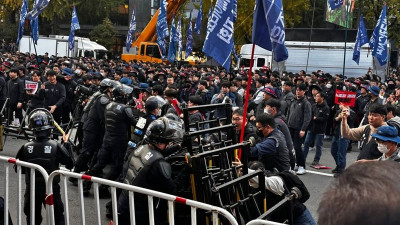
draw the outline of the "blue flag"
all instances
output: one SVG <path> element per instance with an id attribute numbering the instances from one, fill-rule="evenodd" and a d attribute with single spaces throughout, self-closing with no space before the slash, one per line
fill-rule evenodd
<path id="1" fill-rule="evenodd" d="M 232 53 L 235 61 L 237 62 L 239 58 L 236 52 L 235 46 L 233 44 Z"/>
<path id="2" fill-rule="evenodd" d="M 133 8 L 131 20 L 129 27 L 127 36 L 126 41 L 126 51 L 129 52 L 130 48 L 131 48 L 133 35 L 136 31 L 136 20 L 135 11 Z"/>
<path id="3" fill-rule="evenodd" d="M 177 24 L 177 30 L 176 35 L 178 46 L 178 56 L 181 57 L 182 55 L 182 51 L 183 47 L 182 42 L 183 37 L 182 36 L 182 30 L 181 19 L 182 21 L 181 17 L 180 17 Z"/>
<path id="4" fill-rule="evenodd" d="M 39 38 L 39 35 L 38 18 L 34 19 L 36 20 L 31 20 L 30 23 L 31 24 L 32 36 L 34 44 L 37 45 L 37 42 Z"/>
<path id="5" fill-rule="evenodd" d="M 177 48 L 177 41 L 180 39 L 177 37 L 177 33 L 175 25 L 175 19 L 174 16 L 171 23 L 170 40 L 168 52 L 168 60 L 172 63 L 176 62 L 175 61 Z"/>
<path id="6" fill-rule="evenodd" d="M 329 5 L 332 11 L 333 10 L 334 10 L 342 6 L 344 1 L 345 0 L 328 0 Z"/>
<path id="7" fill-rule="evenodd" d="M 163 60 L 166 54 L 166 47 L 165 38 L 169 35 L 167 19 L 167 14 L 166 10 L 167 4 L 168 4 L 166 0 L 163 0 L 161 1 L 160 12 L 157 19 L 156 30 L 157 38 L 157 42 L 159 46 L 161 51 L 161 55 Z"/>
<path id="8" fill-rule="evenodd" d="M 372 55 L 376 57 L 380 64 L 382 66 L 386 64 L 388 59 L 387 39 L 388 35 L 387 28 L 386 9 L 386 5 L 384 5 L 380 17 L 369 42 L 370 47 L 372 50 Z"/>
<path id="9" fill-rule="evenodd" d="M 355 44 L 353 55 L 353 60 L 358 64 L 359 64 L 360 54 L 361 47 L 365 44 L 369 42 L 367 32 L 364 21 L 362 15 L 360 18 L 359 28 L 358 26 L 358 31 Z"/>
<path id="10" fill-rule="evenodd" d="M 284 20 L 283 9 L 281 0 L 257 0 L 256 5 L 255 12 L 253 18 L 253 23 L 252 42 L 258 45 L 263 48 L 273 52 L 275 62 L 285 61 L 288 57 L 288 52 L 285 45 L 285 37 Z"/>
<path id="11" fill-rule="evenodd" d="M 233 12 L 233 21 L 236 22 L 237 18 L 237 0 L 232 0 L 234 1 Z"/>
<path id="12" fill-rule="evenodd" d="M 231 54 L 233 46 L 234 20 L 234 0 L 217 0 L 216 4 L 211 17 L 209 19 L 207 27 L 207 33 L 205 41 L 203 47 L 203 51 L 207 56 L 211 57 L 221 65 L 228 71 L 230 71 L 231 59 Z"/>
<path id="13" fill-rule="evenodd" d="M 207 28 L 209 27 L 209 23 L 210 23 L 213 11 L 213 8 L 211 4 L 210 7 L 207 18 L 208 18 L 207 24 Z M 208 37 L 208 28 L 207 31 L 206 37 L 207 35 Z"/>
<path id="14" fill-rule="evenodd" d="M 73 6 L 72 16 L 71 21 L 71 27 L 69 37 L 69 48 L 71 51 L 74 47 L 75 42 L 74 41 L 75 31 L 79 29 L 80 29 L 80 27 L 76 11 L 75 6 Z"/>
<path id="15" fill-rule="evenodd" d="M 187 32 L 187 39 L 186 43 L 185 58 L 186 58 L 192 53 L 193 37 L 192 32 L 193 28 L 192 27 L 192 11 L 191 11 L 189 19 L 189 26 Z"/>
<path id="16" fill-rule="evenodd" d="M 197 17 L 194 29 L 195 33 L 199 35 L 200 33 L 201 28 L 202 16 L 202 0 L 200 3 L 200 6 Z"/>
<path id="17" fill-rule="evenodd" d="M 26 14 L 26 19 L 32 20 L 36 19 L 43 10 L 47 7 L 50 2 L 50 0 L 37 0 L 37 1 L 32 10 Z"/>
<path id="18" fill-rule="evenodd" d="M 22 0 L 22 3 L 20 15 L 20 19 L 19 23 L 18 34 L 16 44 L 18 47 L 19 43 L 19 42 L 23 35 L 24 29 L 25 20 L 28 8 L 28 1 L 26 0 Z"/>

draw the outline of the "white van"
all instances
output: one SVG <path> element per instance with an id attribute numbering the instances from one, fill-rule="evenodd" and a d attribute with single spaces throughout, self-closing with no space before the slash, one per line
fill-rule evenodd
<path id="1" fill-rule="evenodd" d="M 272 57 L 272 52 L 264 49 L 260 47 L 257 45 L 255 45 L 254 56 L 253 61 L 254 59 L 252 71 L 258 70 L 263 68 L 265 66 L 270 68 L 271 67 Z M 250 66 L 251 57 L 252 49 L 253 44 L 246 44 L 241 47 L 239 58 L 236 69 L 239 70 L 243 69 L 245 70 L 249 70 Z"/>

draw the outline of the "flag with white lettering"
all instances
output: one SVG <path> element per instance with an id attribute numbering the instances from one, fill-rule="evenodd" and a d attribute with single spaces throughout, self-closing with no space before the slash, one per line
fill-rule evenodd
<path id="1" fill-rule="evenodd" d="M 210 7 L 207 18 L 208 18 L 207 25 L 207 27 L 208 27 L 211 20 L 212 15 L 213 11 L 213 7 L 211 4 Z M 207 28 L 207 33 L 206 36 L 208 35 L 208 30 Z"/>
<path id="2" fill-rule="evenodd" d="M 207 33 L 205 41 L 203 47 L 203 51 L 207 56 L 211 57 L 221 65 L 228 71 L 230 71 L 231 60 L 231 56 L 233 45 L 234 21 L 234 0 L 217 0 L 216 4 L 213 11 L 212 15 L 209 19 L 207 27 Z"/>
<path id="3" fill-rule="evenodd" d="M 386 3 L 383 7 L 380 17 L 369 42 L 370 47 L 372 50 L 372 55 L 376 57 L 380 64 L 382 66 L 386 64 L 388 59 L 387 38 L 388 34 L 387 29 L 386 8 Z"/>
<path id="4" fill-rule="evenodd" d="M 365 44 L 369 42 L 367 32 L 364 21 L 363 16 L 361 16 L 360 19 L 357 35 L 354 49 L 353 56 L 353 60 L 358 64 L 359 64 L 360 54 L 361 47 Z"/>
<path id="5" fill-rule="evenodd" d="M 126 40 L 126 51 L 129 52 L 130 48 L 131 48 L 133 35 L 136 31 L 136 22 L 135 9 L 133 9 L 132 14 L 131 20 L 130 23 Z"/>
<path id="6" fill-rule="evenodd" d="M 169 35 L 167 19 L 167 14 L 166 9 L 168 4 L 166 0 L 163 0 L 161 1 L 160 12 L 157 19 L 156 30 L 157 38 L 157 42 L 161 50 L 161 55 L 163 60 L 166 54 L 166 47 L 165 38 Z"/>
<path id="7" fill-rule="evenodd" d="M 75 5 L 74 4 L 72 12 L 71 25 L 69 37 L 69 48 L 71 51 L 74 47 L 75 41 L 74 39 L 75 35 L 75 31 L 79 29 L 80 29 L 80 27 L 76 11 Z"/>
<path id="8" fill-rule="evenodd" d="M 47 7 L 50 2 L 50 0 L 37 0 L 37 1 L 32 10 L 26 14 L 26 19 L 32 20 L 36 19 L 43 10 Z"/>
<path id="9" fill-rule="evenodd" d="M 202 16 L 202 0 L 200 3 L 200 6 L 196 20 L 195 26 L 194 28 L 194 32 L 199 35 L 200 33 L 201 28 Z"/>
<path id="10" fill-rule="evenodd" d="M 283 9 L 281 0 L 257 0 L 256 5 L 255 12 L 253 18 L 253 25 L 252 42 L 258 45 L 263 48 L 273 52 L 275 62 L 285 61 L 288 57 L 288 52 L 285 45 L 285 37 L 284 20 Z"/>
<path id="11" fill-rule="evenodd" d="M 177 45 L 177 40 L 179 40 L 179 38 L 177 38 L 177 34 L 175 24 L 175 17 L 173 17 L 171 24 L 170 36 L 170 40 L 168 52 L 168 60 L 172 63 L 174 63 L 176 57 Z"/>
<path id="12" fill-rule="evenodd" d="M 342 6 L 344 2 L 344 0 L 328 0 L 329 5 L 332 11 L 333 10 L 334 10 Z"/>
<path id="13" fill-rule="evenodd" d="M 189 19 L 189 26 L 187 32 L 187 39 L 186 43 L 185 58 L 187 58 L 192 52 L 193 38 L 192 29 L 193 31 L 192 24 L 192 11 L 191 11 Z"/>
<path id="14" fill-rule="evenodd" d="M 25 20 L 28 8 L 28 1 L 26 0 L 22 0 L 22 4 L 20 14 L 20 18 L 18 32 L 16 44 L 18 47 L 19 43 L 19 42 L 23 35 L 24 29 Z"/>
<path id="15" fill-rule="evenodd" d="M 181 57 L 182 55 L 182 51 L 183 47 L 182 42 L 183 37 L 182 36 L 182 27 L 181 22 L 182 18 L 180 16 L 177 24 L 177 28 L 176 37 L 178 40 L 177 39 L 178 47 L 178 56 Z"/>

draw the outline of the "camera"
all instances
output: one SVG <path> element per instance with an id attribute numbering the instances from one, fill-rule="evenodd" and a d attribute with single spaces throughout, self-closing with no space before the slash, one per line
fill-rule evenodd
<path id="1" fill-rule="evenodd" d="M 76 91 L 78 95 L 85 95 L 89 96 L 93 94 L 94 90 L 92 90 L 92 88 L 87 87 L 83 85 L 79 85 L 76 87 Z"/>

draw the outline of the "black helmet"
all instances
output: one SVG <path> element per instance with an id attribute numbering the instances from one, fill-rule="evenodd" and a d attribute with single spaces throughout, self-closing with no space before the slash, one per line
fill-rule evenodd
<path id="1" fill-rule="evenodd" d="M 112 88 L 116 86 L 117 86 L 118 82 L 110 79 L 108 78 L 104 79 L 100 82 L 100 88 L 101 92 L 107 92 L 105 91 L 109 89 L 107 88 Z"/>
<path id="2" fill-rule="evenodd" d="M 29 115 L 29 128 L 33 130 L 35 132 L 47 130 L 52 129 L 53 127 L 54 120 L 52 115 L 47 109 L 41 108 L 40 108 L 33 110 Z"/>
<path id="3" fill-rule="evenodd" d="M 150 123 L 149 127 L 147 129 L 145 139 L 146 139 L 148 143 L 152 144 L 163 143 L 168 143 L 172 141 L 175 136 L 176 129 L 175 131 L 174 127 L 169 119 L 165 117 L 162 117 Z M 171 124 L 172 126 L 169 125 Z"/>

